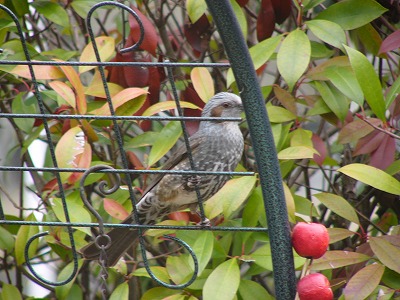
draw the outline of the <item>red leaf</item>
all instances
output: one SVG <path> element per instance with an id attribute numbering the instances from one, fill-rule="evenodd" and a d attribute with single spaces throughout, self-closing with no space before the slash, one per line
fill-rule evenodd
<path id="1" fill-rule="evenodd" d="M 272 0 L 262 0 L 260 9 L 259 14 L 257 20 L 257 35 L 258 41 L 261 41 L 266 39 L 270 37 L 272 34 L 274 30 L 275 26 L 275 14 L 274 9 L 272 5 Z"/>
<path id="2" fill-rule="evenodd" d="M 194 89 L 192 84 L 190 84 L 185 90 L 182 94 L 182 99 L 186 101 L 190 102 L 200 107 L 204 107 L 204 103 L 200 98 Z M 188 131 L 189 135 L 191 135 L 197 131 L 199 126 L 199 122 L 197 121 L 187 121 L 186 123 L 186 127 Z M 201 115 L 201 111 L 197 109 L 185 109 L 183 114 L 187 117 L 198 117 Z"/>
<path id="3" fill-rule="evenodd" d="M 291 6 L 292 2 L 291 0 L 272 0 L 272 3 L 275 15 L 275 19 L 276 23 L 281 24 L 283 23 L 290 14 L 291 10 Z"/>
<path id="4" fill-rule="evenodd" d="M 151 22 L 145 15 L 141 13 L 139 9 L 133 6 L 131 8 L 136 12 L 138 16 L 141 20 L 143 24 L 145 33 L 143 41 L 140 46 L 140 49 L 146 50 L 154 56 L 156 56 L 156 52 L 158 40 L 157 32 L 154 26 Z M 135 43 L 140 39 L 141 34 L 139 25 L 136 20 L 133 16 L 129 15 L 129 22 L 131 31 L 130 35 Z"/>
<path id="5" fill-rule="evenodd" d="M 184 221 L 189 222 L 189 216 L 188 212 L 174 212 L 170 214 L 169 213 L 168 218 L 172 220 L 179 221 L 183 220 Z"/>
<path id="6" fill-rule="evenodd" d="M 360 155 L 363 154 L 370 154 L 378 148 L 382 141 L 384 137 L 385 133 L 375 130 L 374 131 L 370 133 L 364 137 L 359 140 L 354 150 L 353 155 L 354 156 Z"/>
<path id="7" fill-rule="evenodd" d="M 318 135 L 314 134 L 312 136 L 313 147 L 319 152 L 319 155 L 315 153 L 313 158 L 316 163 L 321 166 L 322 165 L 324 160 L 325 160 L 327 151 L 326 146 L 324 142 Z"/>
<path id="8" fill-rule="evenodd" d="M 211 27 L 208 19 L 206 15 L 203 15 L 199 20 L 194 23 L 187 21 L 184 26 L 184 34 L 188 42 L 195 51 L 199 52 L 198 55 L 204 51 L 208 48 L 209 41 L 211 34 Z"/>
<path id="9" fill-rule="evenodd" d="M 378 55 L 379 54 L 386 53 L 396 49 L 400 48 L 400 29 L 399 29 L 388 36 L 384 39 L 380 47 Z"/>
<path id="10" fill-rule="evenodd" d="M 383 138 L 377 149 L 371 155 L 370 165 L 378 168 L 384 170 L 390 165 L 394 162 L 396 148 L 395 147 L 395 139 L 386 134 L 384 134 Z"/>
<path id="11" fill-rule="evenodd" d="M 104 198 L 104 208 L 107 213 L 113 217 L 117 219 L 122 221 L 123 220 L 129 216 L 129 214 L 126 210 L 120 203 L 115 200 L 106 198 Z"/>
<path id="12" fill-rule="evenodd" d="M 242 7 L 243 7 L 250 1 L 248 0 L 236 0 L 237 3 Z"/>

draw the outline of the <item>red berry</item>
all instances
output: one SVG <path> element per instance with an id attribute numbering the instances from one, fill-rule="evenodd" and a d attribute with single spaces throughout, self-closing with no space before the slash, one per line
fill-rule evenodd
<path id="1" fill-rule="evenodd" d="M 323 275 L 319 273 L 316 273 L 305 276 L 297 283 L 297 290 L 300 300 L 333 300 L 333 293 L 330 287 L 329 280 Z"/>
<path id="2" fill-rule="evenodd" d="M 311 223 L 300 222 L 295 225 L 292 234 L 292 244 L 295 250 L 300 256 L 304 257 L 317 259 L 324 255 L 326 251 L 329 244 L 329 235 L 327 230 L 325 226 L 321 224 L 315 223 Z"/>

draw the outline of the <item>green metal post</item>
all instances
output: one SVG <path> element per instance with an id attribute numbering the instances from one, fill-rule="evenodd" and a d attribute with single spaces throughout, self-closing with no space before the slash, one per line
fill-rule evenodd
<path id="1" fill-rule="evenodd" d="M 229 0 L 206 0 L 208 6 L 221 37 L 232 67 L 244 106 L 254 149 L 261 183 L 268 224 L 268 230 L 271 243 L 272 258 L 274 271 L 276 298 L 280 300 L 291 300 L 295 298 L 296 284 L 293 255 L 290 238 L 290 230 L 279 165 L 270 125 L 265 106 L 252 61 L 249 54 L 247 46 Z"/>

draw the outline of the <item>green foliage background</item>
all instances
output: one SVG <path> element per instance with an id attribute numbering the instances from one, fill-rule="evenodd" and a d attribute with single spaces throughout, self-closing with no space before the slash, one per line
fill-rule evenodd
<path id="1" fill-rule="evenodd" d="M 310 261 L 295 255 L 295 266 L 299 277 L 316 270 L 328 276 L 337 299 L 388 299 L 397 299 L 400 288 L 400 225 L 398 135 L 400 108 L 399 50 L 400 44 L 400 12 L 394 1 L 356 0 L 330 1 L 317 0 L 291 1 L 255 0 L 230 1 L 246 39 L 260 82 L 271 123 L 281 167 L 290 222 L 309 221 L 321 222 L 328 228 L 331 242 L 329 250 L 322 258 Z M 199 260 L 199 276 L 193 284 L 183 290 L 173 290 L 158 286 L 144 269 L 141 255 L 134 249 L 128 259 L 108 271 L 107 288 L 113 299 L 274 299 L 273 273 L 268 236 L 265 232 L 250 232 L 149 230 L 146 234 L 148 255 L 154 274 L 163 282 L 184 283 L 193 275 L 193 263 L 188 253 L 177 244 L 161 238 L 165 233 L 174 234 L 192 247 Z M 204 1 L 143 1 L 128 1 L 143 20 L 146 36 L 140 50 L 124 55 L 118 53 L 118 47 L 132 45 L 138 38 L 138 24 L 122 16 L 122 11 L 107 6 L 96 12 L 92 21 L 102 61 L 156 62 L 165 59 L 181 62 L 226 62 L 223 46 Z M 11 9 L 20 19 L 33 61 L 95 61 L 85 22 L 89 8 L 100 1 L 82 0 L 60 1 L 9 1 L 0 2 Z M 60 281 L 72 273 L 70 242 L 67 231 L 63 227 L 16 226 L 2 225 L 0 229 L 1 267 L 3 277 L 1 299 L 21 299 L 31 296 L 26 281 L 39 282 L 26 271 L 24 251 L 28 239 L 39 231 L 50 230 L 49 235 L 31 244 L 28 255 L 35 263 L 54 267 Z M 47 113 L 110 115 L 97 67 L 34 66 Z M 52 138 L 56 143 L 56 157 L 60 167 L 85 168 L 99 164 L 121 168 L 121 159 L 111 122 L 104 120 L 84 121 L 57 119 L 50 121 Z M 162 68 L 108 67 L 107 71 L 110 91 L 116 115 L 175 115 L 170 86 Z M 205 211 L 215 226 L 266 227 L 266 222 L 258 179 L 254 177 L 235 177 L 216 195 L 205 204 Z M 124 149 L 132 169 L 158 168 L 181 137 L 181 129 L 178 122 L 135 122 L 122 120 L 117 123 L 124 137 Z M 30 196 L 23 192 L 23 178 L 18 200 L 6 185 L 0 187 L 1 202 L 8 220 L 47 221 L 66 221 L 56 182 L 52 173 L 32 171 L 20 177 L 31 177 Z M 231 70 L 211 68 L 181 68 L 174 69 L 174 78 L 187 116 L 199 115 L 201 107 L 214 93 L 230 89 L 238 93 Z M 38 103 L 32 92 L 32 82 L 26 66 L 0 64 L 0 113 L 38 113 Z M 89 177 L 85 184 L 88 196 L 106 222 L 119 222 L 133 207 L 123 183 L 130 179 L 139 192 L 145 187 L 148 177 L 123 178 L 121 189 L 103 200 L 96 188 L 98 181 L 107 177 L 100 174 Z M 57 287 L 40 284 L 46 289 L 46 298 L 69 299 L 88 299 L 100 297 L 100 268 L 96 263 L 84 264 L 79 260 L 79 273 L 71 283 Z M 40 119 L 9 119 L 16 144 L 6 156 L 18 155 L 18 165 L 34 166 L 31 143 L 46 140 Z M 78 189 L 81 173 L 71 172 L 61 174 L 72 222 L 90 223 L 96 221 L 83 205 Z M 0 61 L 25 60 L 15 25 L 4 12 L 0 12 Z M 244 157 L 238 170 L 257 171 L 246 124 L 241 125 L 247 141 Z M 188 212 L 182 212 L 159 224 L 180 225 L 198 221 Z M 90 229 L 81 227 L 74 230 L 73 236 L 78 249 L 90 240 Z M 53 167 L 47 151 L 44 166 Z M 194 131 L 196 126 L 188 123 L 189 131 Z M 18 209 L 11 214 L 10 204 Z"/>

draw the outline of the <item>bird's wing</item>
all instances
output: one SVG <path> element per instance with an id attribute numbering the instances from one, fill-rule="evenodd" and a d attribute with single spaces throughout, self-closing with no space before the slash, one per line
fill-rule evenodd
<path id="1" fill-rule="evenodd" d="M 187 149 L 185 144 L 181 144 L 177 149 L 165 163 L 161 169 L 162 170 L 171 170 L 185 159 L 187 158 Z M 192 152 L 195 152 L 199 145 L 203 142 L 204 138 L 205 137 L 201 135 L 196 133 L 190 137 L 189 141 L 190 147 Z M 160 181 L 166 174 L 160 173 L 155 176 L 147 187 L 142 196 L 144 196 L 157 185 Z"/>

